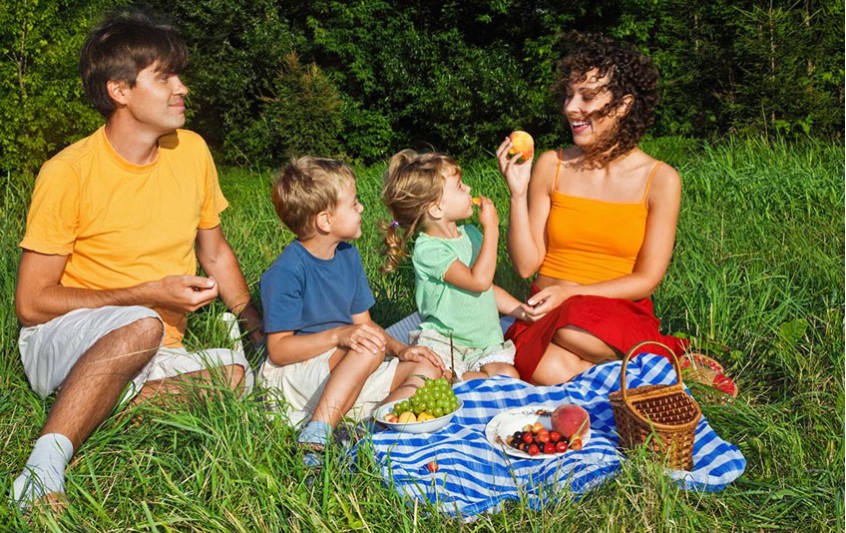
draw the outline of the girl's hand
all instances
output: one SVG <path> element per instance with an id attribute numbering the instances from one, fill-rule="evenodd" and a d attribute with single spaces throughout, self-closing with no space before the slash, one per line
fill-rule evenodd
<path id="1" fill-rule="evenodd" d="M 424 346 L 408 346 L 397 353 L 397 358 L 401 361 L 418 362 L 423 360 L 427 360 L 440 371 L 441 376 L 449 379 L 451 375 L 442 359 L 429 348 Z"/>
<path id="2" fill-rule="evenodd" d="M 528 306 L 527 314 L 529 315 L 529 321 L 537 321 L 545 315 L 559 306 L 567 299 L 577 293 L 572 286 L 553 285 L 542 289 L 530 297 L 527 302 Z"/>
<path id="3" fill-rule="evenodd" d="M 482 227 L 486 232 L 490 230 L 497 229 L 499 224 L 499 219 L 497 210 L 491 199 L 480 195 L 479 216 L 479 220 Z"/>
<path id="4" fill-rule="evenodd" d="M 512 197 L 526 197 L 531 176 L 532 159 L 527 160 L 522 163 L 516 163 L 521 155 L 519 153 L 509 158 L 509 151 L 512 146 L 511 138 L 507 136 L 497 150 L 497 159 L 500 172 L 506 180 Z"/>

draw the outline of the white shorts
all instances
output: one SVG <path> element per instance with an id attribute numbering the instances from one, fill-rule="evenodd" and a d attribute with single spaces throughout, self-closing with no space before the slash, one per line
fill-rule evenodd
<path id="1" fill-rule="evenodd" d="M 322 395 L 330 374 L 329 359 L 337 348 L 333 348 L 309 360 L 285 365 L 275 365 L 268 357 L 258 371 L 258 381 L 269 393 L 269 398 L 276 408 L 285 413 L 293 426 L 311 418 Z M 356 401 L 346 416 L 359 420 L 370 417 L 382 402 L 390 393 L 399 360 L 393 357 L 383 362 L 366 380 Z"/>
<path id="2" fill-rule="evenodd" d="M 59 388 L 80 357 L 95 343 L 110 332 L 145 318 L 161 319 L 155 311 L 142 306 L 107 306 L 94 309 L 78 309 L 39 325 L 21 328 L 19 339 L 19 348 L 24 369 L 33 390 L 43 398 Z M 136 395 L 146 382 L 159 380 L 183 374 L 226 365 L 239 365 L 245 370 L 245 392 L 252 388 L 253 376 L 243 351 L 217 348 L 191 353 L 181 347 L 175 348 L 161 347 L 151 360 L 129 384 L 122 401 L 127 401 Z"/>
<path id="3" fill-rule="evenodd" d="M 479 372 L 482 366 L 492 363 L 502 363 L 513 365 L 516 350 L 512 341 L 508 340 L 503 343 L 483 348 L 477 348 L 464 346 L 454 343 L 451 349 L 449 338 L 433 330 L 425 329 L 412 330 L 408 335 L 410 345 L 426 346 L 436 353 L 443 361 L 447 369 L 451 367 L 454 351 L 454 369 L 459 378 L 466 372 L 471 371 Z"/>

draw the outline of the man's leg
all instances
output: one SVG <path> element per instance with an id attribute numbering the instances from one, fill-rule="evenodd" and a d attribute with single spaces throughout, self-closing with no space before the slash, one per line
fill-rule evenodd
<path id="1" fill-rule="evenodd" d="M 14 481 L 11 498 L 21 505 L 26 505 L 45 495 L 64 492 L 64 472 L 70 457 L 102 422 L 117 403 L 125 387 L 147 364 L 159 349 L 164 328 L 158 318 L 144 318 L 110 332 L 98 340 L 80 357 L 63 382 L 23 473 Z M 72 447 L 67 451 L 67 443 Z"/>

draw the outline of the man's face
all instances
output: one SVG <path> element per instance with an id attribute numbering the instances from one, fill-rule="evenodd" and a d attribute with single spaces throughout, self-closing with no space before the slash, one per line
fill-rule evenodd
<path id="1" fill-rule="evenodd" d="M 185 121 L 185 108 L 184 97 L 188 91 L 187 87 L 182 83 L 178 75 L 160 71 L 158 61 L 140 71 L 137 76 L 135 85 L 129 88 L 127 84 L 123 86 L 123 104 L 139 128 L 147 129 L 158 136 L 170 133 L 184 125 Z"/>

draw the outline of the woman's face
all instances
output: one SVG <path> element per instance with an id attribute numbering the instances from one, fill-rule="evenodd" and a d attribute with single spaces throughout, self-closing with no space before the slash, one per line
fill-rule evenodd
<path id="1" fill-rule="evenodd" d="M 612 109 L 610 113 L 602 115 L 601 110 L 611 102 L 613 96 L 607 85 L 610 80 L 610 73 L 600 77 L 597 69 L 591 69 L 582 81 L 576 81 L 582 76 L 574 72 L 566 88 L 563 112 L 569 123 L 573 136 L 574 144 L 581 147 L 589 147 L 615 133 L 617 123 L 625 110 L 625 104 L 618 106 L 616 110 Z"/>

